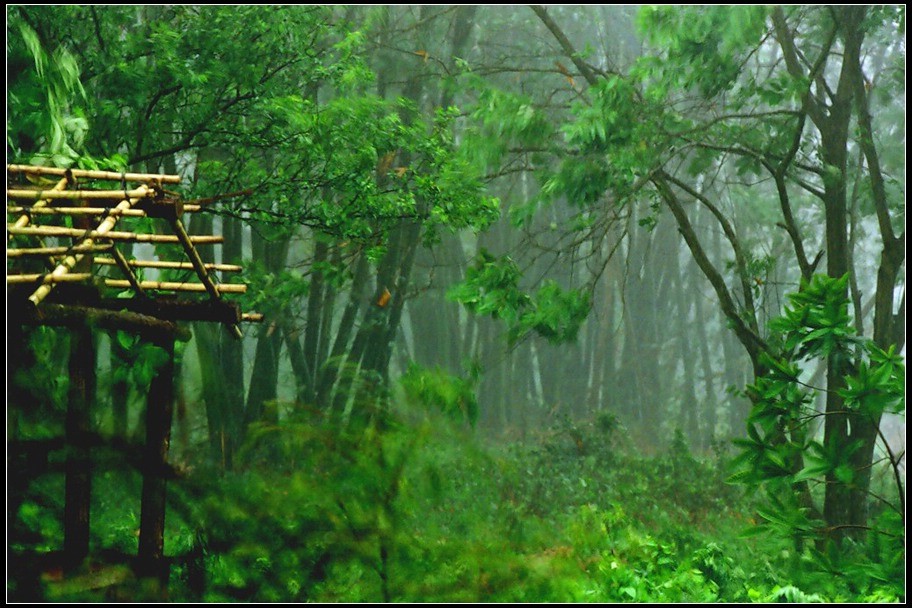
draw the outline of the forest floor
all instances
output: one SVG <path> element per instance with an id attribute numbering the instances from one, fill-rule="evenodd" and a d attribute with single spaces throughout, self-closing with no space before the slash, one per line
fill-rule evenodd
<path id="1" fill-rule="evenodd" d="M 809 545 L 757 530 L 759 497 L 726 482 L 728 453 L 720 443 L 711 459 L 694 458 L 678 433 L 666 448 L 651 456 L 641 456 L 610 416 L 583 425 L 565 421 L 529 440 L 491 446 L 463 427 L 432 418 L 365 428 L 345 434 L 310 424 L 286 423 L 258 428 L 239 457 L 245 464 L 220 475 L 202 468 L 171 484 L 166 552 L 172 559 L 167 591 L 134 578 L 119 564 L 103 565 L 100 557 L 70 575 L 51 568 L 26 580 L 18 569 L 7 582 L 8 597 L 18 600 L 70 601 L 139 600 L 151 601 L 490 602 L 637 602 L 902 601 L 904 597 L 904 557 L 876 539 L 840 555 L 818 553 Z M 134 470 L 99 471 L 93 486 L 93 555 L 136 555 L 140 480 Z M 10 556 L 21 559 L 57 549 L 61 544 L 62 475 L 35 482 L 20 509 Z"/>

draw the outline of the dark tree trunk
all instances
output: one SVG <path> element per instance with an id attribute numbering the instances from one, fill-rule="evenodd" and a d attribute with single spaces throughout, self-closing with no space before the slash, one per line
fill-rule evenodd
<path id="1" fill-rule="evenodd" d="M 95 399 L 96 381 L 96 358 L 95 341 L 91 328 L 85 325 L 73 329 L 70 345 L 70 360 L 69 367 L 70 381 L 66 419 L 66 436 L 68 449 L 66 466 L 64 532 L 64 552 L 67 563 L 71 566 L 79 565 L 88 555 L 90 534 L 91 470 L 89 443 L 89 434 L 91 430 L 91 406 Z"/>
<path id="2" fill-rule="evenodd" d="M 264 323 L 259 329 L 254 361 L 247 396 L 243 425 L 238 434 L 242 441 L 247 425 L 260 421 L 266 413 L 266 404 L 276 400 L 278 393 L 279 356 L 283 339 L 282 319 Z M 279 272 L 286 264 L 291 235 L 283 234 L 272 240 L 268 240 L 254 231 L 252 242 L 254 258 L 262 261 L 267 272 Z M 271 412 L 268 418 L 275 419 L 277 412 Z M 289 311 L 280 310 L 279 314 L 289 315 Z"/>
<path id="3" fill-rule="evenodd" d="M 174 401 L 174 340 L 172 336 L 159 344 L 166 352 L 165 361 L 156 371 L 150 385 L 146 416 L 146 441 L 143 460 L 144 470 L 140 523 L 139 551 L 138 555 L 140 567 L 148 574 L 157 574 L 167 583 L 167 567 L 164 563 L 164 537 L 165 525 L 167 457 L 170 441 Z"/>

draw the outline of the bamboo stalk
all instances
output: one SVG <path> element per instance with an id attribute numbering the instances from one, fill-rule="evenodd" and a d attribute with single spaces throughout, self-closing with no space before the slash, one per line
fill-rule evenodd
<path id="1" fill-rule="evenodd" d="M 114 246 L 110 242 L 105 244 L 79 245 L 72 247 L 43 247 L 37 248 L 7 249 L 7 258 L 14 258 L 36 256 L 46 256 L 61 255 L 69 253 L 92 253 L 110 250 Z"/>
<path id="2" fill-rule="evenodd" d="M 170 223 L 175 233 L 188 256 L 197 274 L 205 287 L 211 298 L 215 299 L 219 299 L 219 293 L 216 289 L 214 284 L 208 275 L 208 272 L 198 252 L 193 246 L 193 242 L 186 232 L 180 219 L 173 219 Z"/>
<path id="3" fill-rule="evenodd" d="M 13 199 L 59 200 L 57 199 L 88 200 L 98 199 L 103 200 L 122 200 L 128 198 L 142 198 L 154 196 L 154 191 L 144 186 L 131 190 L 45 190 L 11 189 L 7 191 L 7 197 Z"/>
<path id="4" fill-rule="evenodd" d="M 111 251 L 115 263 L 126 277 L 131 286 L 138 296 L 143 297 L 147 297 L 137 277 L 133 272 L 123 255 L 118 249 L 114 248 Z"/>
<path id="5" fill-rule="evenodd" d="M 172 282 L 152 281 L 142 281 L 138 284 L 144 289 L 148 289 L 181 292 L 207 292 L 207 286 L 201 283 Z M 248 286 L 241 284 L 221 284 L 214 287 L 218 293 L 223 293 L 242 294 L 246 292 Z M 104 285 L 108 287 L 119 288 L 130 288 L 131 286 L 128 280 L 109 279 L 105 279 Z"/>
<path id="6" fill-rule="evenodd" d="M 176 244 L 181 243 L 181 239 L 175 235 L 164 235 L 114 231 L 101 232 L 100 230 L 91 231 L 87 234 L 85 230 L 52 226 L 36 226 L 21 228 L 8 228 L 10 234 L 29 236 L 86 237 L 86 241 L 100 238 L 120 241 L 147 243 Z M 188 236 L 191 243 L 210 244 L 223 243 L 224 237 L 217 235 Z"/>
<path id="7" fill-rule="evenodd" d="M 32 215 L 69 215 L 78 216 L 82 215 L 95 216 L 107 214 L 110 215 L 114 214 L 114 210 L 110 208 L 96 207 L 53 207 L 47 206 L 37 207 L 40 202 L 30 206 L 8 206 L 8 214 L 15 214 L 27 212 Z M 131 209 L 118 212 L 119 215 L 126 217 L 147 217 L 146 212 L 140 209 Z M 185 205 L 183 209 L 185 213 L 199 212 L 202 206 L 198 205 Z"/>
<path id="8" fill-rule="evenodd" d="M 243 313 L 241 316 L 241 322 L 253 322 L 258 323 L 264 321 L 264 315 L 261 313 Z"/>
<path id="9" fill-rule="evenodd" d="M 69 273 L 79 261 L 83 260 L 84 254 L 74 255 L 70 254 L 60 262 L 51 274 L 55 276 L 61 276 Z M 28 298 L 36 307 L 49 294 L 53 287 L 53 284 L 43 284 Z M 108 216 L 100 223 L 95 232 L 96 235 L 104 236 L 106 232 L 109 233 L 118 220 L 118 216 Z M 115 208 L 117 210 L 123 210 L 131 208 L 135 201 L 134 199 L 127 199 L 118 204 Z M 92 237 L 84 239 L 81 244 L 85 246 L 91 246 L 95 244 Z M 18 230 L 27 230 L 27 228 L 22 228 Z"/>
<path id="10" fill-rule="evenodd" d="M 193 270 L 194 266 L 189 262 L 162 261 L 152 260 L 126 260 L 127 264 L 132 267 L 165 269 L 188 270 Z M 241 272 L 244 267 L 237 265 L 210 263 L 203 264 L 207 270 L 212 270 L 226 272 Z M 96 258 L 92 261 L 97 264 L 108 265 L 116 265 L 116 260 L 108 258 Z"/>
<path id="11" fill-rule="evenodd" d="M 65 176 L 50 190 L 55 191 L 59 191 L 64 189 L 69 182 L 69 176 Z M 13 227 L 25 227 L 30 223 L 30 219 L 28 215 L 23 215 L 18 218 Z M 40 209 L 48 204 L 47 199 L 38 201 L 31 207 Z M 12 239 L 12 235 L 8 235 L 8 240 Z"/>
<path id="12" fill-rule="evenodd" d="M 37 204 L 30 207 L 26 206 L 8 206 L 8 213 L 13 214 L 26 212 L 32 215 L 62 215 L 85 216 L 114 215 L 113 209 L 97 207 L 50 207 L 44 206 L 36 208 Z M 130 209 L 121 211 L 116 214 L 126 217 L 146 217 L 146 212 L 139 209 Z"/>
<path id="13" fill-rule="evenodd" d="M 64 282 L 82 282 L 92 279 L 92 273 L 70 273 L 72 274 L 59 275 L 55 276 L 51 274 L 33 274 L 7 275 L 7 284 L 23 284 L 36 282 L 42 279 L 42 284 L 48 284 Z"/>
<path id="14" fill-rule="evenodd" d="M 68 169 L 61 169 L 49 167 L 43 167 L 24 165 L 7 165 L 7 171 L 15 173 L 28 173 L 42 175 L 65 175 L 66 171 L 70 171 L 73 177 L 80 178 L 110 180 L 122 180 L 138 182 L 146 182 L 156 180 L 166 183 L 179 184 L 182 178 L 178 175 L 131 173 L 121 173 L 109 171 Z"/>

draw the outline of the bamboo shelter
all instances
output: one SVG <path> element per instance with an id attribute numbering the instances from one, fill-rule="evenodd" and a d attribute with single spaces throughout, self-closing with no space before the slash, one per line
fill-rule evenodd
<path id="1" fill-rule="evenodd" d="M 166 350 L 169 360 L 156 371 L 147 396 L 144 445 L 138 459 L 143 479 L 138 562 L 148 572 L 162 572 L 163 557 L 166 485 L 174 393 L 174 341 L 189 341 L 190 333 L 181 321 L 209 321 L 221 323 L 237 338 L 242 338 L 241 323 L 262 321 L 262 315 L 242 312 L 238 304 L 225 299 L 224 295 L 245 293 L 244 283 L 223 281 L 228 277 L 239 277 L 243 267 L 231 263 L 205 263 L 197 247 L 222 243 L 221 235 L 188 235 L 182 217 L 203 210 L 203 204 L 186 204 L 169 188 L 181 182 L 178 175 L 130 173 L 8 165 L 7 187 L 8 213 L 7 268 L 8 349 L 24 347 L 23 326 L 65 326 L 71 333 L 69 367 L 70 378 L 64 439 L 51 442 L 47 450 L 66 447 L 63 562 L 72 565 L 81 564 L 89 553 L 89 514 L 91 481 L 90 446 L 94 443 L 90 413 L 96 380 L 94 329 L 127 331 Z M 8 440 L 10 462 L 31 465 L 16 457 L 24 451 Z M 13 356 L 8 357 L 8 375 L 16 364 Z M 21 472 L 27 485 L 29 473 Z"/>

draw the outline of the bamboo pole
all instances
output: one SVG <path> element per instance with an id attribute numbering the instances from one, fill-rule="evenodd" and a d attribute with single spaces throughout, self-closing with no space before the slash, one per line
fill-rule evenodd
<path id="1" fill-rule="evenodd" d="M 70 254 L 60 262 L 51 274 L 55 276 L 61 276 L 69 273 L 79 261 L 83 260 L 84 254 L 80 254 L 76 255 Z M 53 284 L 43 284 L 28 298 L 36 307 L 49 294 L 53 287 Z M 119 216 L 110 216 L 105 218 L 94 232 L 97 235 L 102 236 L 111 231 Z M 135 202 L 134 198 L 121 201 L 114 209 L 123 210 L 131 208 Z M 91 246 L 95 244 L 92 236 L 85 239 L 81 244 L 85 246 Z M 22 228 L 18 230 L 26 230 L 26 228 Z"/>
<path id="2" fill-rule="evenodd" d="M 179 175 L 133 173 L 121 173 L 109 171 L 71 169 L 61 169 L 49 167 L 43 167 L 24 165 L 7 165 L 7 171 L 13 173 L 28 173 L 40 175 L 65 175 L 68 170 L 74 178 L 80 178 L 110 180 L 123 180 L 137 182 L 145 182 L 157 180 L 162 182 L 175 184 L 180 183 L 181 179 Z"/>
<path id="3" fill-rule="evenodd" d="M 114 215 L 113 209 L 109 208 L 95 207 L 42 207 L 36 208 L 37 204 L 30 207 L 26 206 L 8 206 L 8 213 L 13 214 L 26 212 L 32 215 L 62 215 L 85 216 Z M 117 215 L 125 217 L 146 217 L 146 212 L 139 209 L 129 209 L 118 212 Z"/>
<path id="4" fill-rule="evenodd" d="M 72 273 L 68 274 L 55 276 L 51 274 L 16 274 L 7 276 L 7 284 L 23 284 L 36 282 L 41 280 L 43 284 L 47 284 L 65 282 L 81 282 L 90 280 L 92 277 L 92 273 Z"/>
<path id="5" fill-rule="evenodd" d="M 64 189 L 69 182 L 70 177 L 65 175 L 50 191 L 59 191 Z M 28 215 L 23 215 L 18 218 L 13 227 L 19 228 L 27 226 L 30 223 L 30 219 Z M 48 199 L 38 201 L 31 207 L 39 209 L 47 205 L 48 203 Z M 12 235 L 8 235 L 8 240 L 12 239 Z"/>
<path id="6" fill-rule="evenodd" d="M 174 219 L 170 223 L 178 239 L 188 256 L 195 270 L 206 290 L 213 299 L 219 299 L 219 294 L 212 280 L 208 277 L 208 271 L 194 246 L 192 241 L 186 232 L 180 219 Z"/>
<path id="7" fill-rule="evenodd" d="M 112 240 L 144 243 L 177 244 L 182 243 L 180 237 L 175 235 L 166 235 L 150 234 L 116 231 L 109 231 L 101 232 L 100 228 L 94 231 L 87 231 L 74 228 L 68 228 L 52 226 L 36 226 L 21 228 L 8 228 L 10 234 L 28 236 L 87 237 L 87 240 L 104 238 Z M 198 236 L 188 236 L 191 243 L 210 244 L 223 243 L 224 237 L 217 235 L 200 235 Z M 119 216 L 119 213 L 112 215 Z M 113 218 L 109 217 L 106 221 Z"/>
<path id="8" fill-rule="evenodd" d="M 127 279 L 136 294 L 141 297 L 147 297 L 137 277 L 132 270 L 127 261 L 119 250 L 115 248 L 111 250 L 113 256 L 113 260 Z"/>
<path id="9" fill-rule="evenodd" d="M 54 189 L 46 190 L 12 189 L 7 191 L 7 197 L 13 199 L 60 200 L 58 199 L 77 200 L 122 200 L 128 198 L 142 198 L 154 196 L 154 191 L 145 186 L 131 190 L 58 190 Z"/>
<path id="10" fill-rule="evenodd" d="M 14 258 L 36 256 L 48 256 L 61 255 L 69 253 L 90 253 L 101 252 L 109 250 L 114 246 L 110 243 L 103 243 L 105 244 L 79 245 L 72 247 L 43 247 L 37 248 L 7 249 L 7 258 Z"/>
<path id="11" fill-rule="evenodd" d="M 172 282 L 152 281 L 141 281 L 140 286 L 144 289 L 148 289 L 181 292 L 208 292 L 207 286 L 201 283 Z M 221 284 L 214 287 L 218 293 L 226 293 L 241 294 L 246 292 L 248 286 L 241 284 Z M 104 286 L 115 288 L 130 288 L 131 286 L 128 280 L 108 279 L 104 279 Z"/>
<path id="12" fill-rule="evenodd" d="M 189 262 L 162 261 L 154 260 L 125 260 L 130 267 L 145 268 L 168 269 L 183 270 L 193 270 L 194 266 Z M 244 267 L 237 265 L 210 263 L 203 264 L 207 270 L 212 270 L 226 272 L 241 272 Z M 116 265 L 116 260 L 109 258 L 96 258 L 92 261 L 97 264 L 106 265 Z"/>
<path id="13" fill-rule="evenodd" d="M 172 228 L 179 239 L 187 255 L 194 267 L 207 292 L 214 301 L 219 299 L 220 293 L 209 276 L 204 264 L 198 252 L 194 247 L 191 237 L 187 234 L 182 222 L 178 217 L 170 220 Z M 240 328 L 237 324 L 230 324 L 230 330 L 237 339 L 242 339 L 243 335 Z"/>
<path id="14" fill-rule="evenodd" d="M 98 207 L 53 207 L 47 206 L 37 207 L 38 203 L 31 206 L 8 206 L 8 214 L 28 213 L 32 215 L 71 215 L 75 216 L 86 215 L 90 216 L 109 215 L 114 215 L 114 210 L 110 208 Z M 130 209 L 118 212 L 119 215 L 126 217 L 147 217 L 147 213 L 143 210 L 139 209 Z M 199 212 L 203 208 L 199 205 L 185 205 L 182 210 L 186 213 L 190 213 Z"/>

